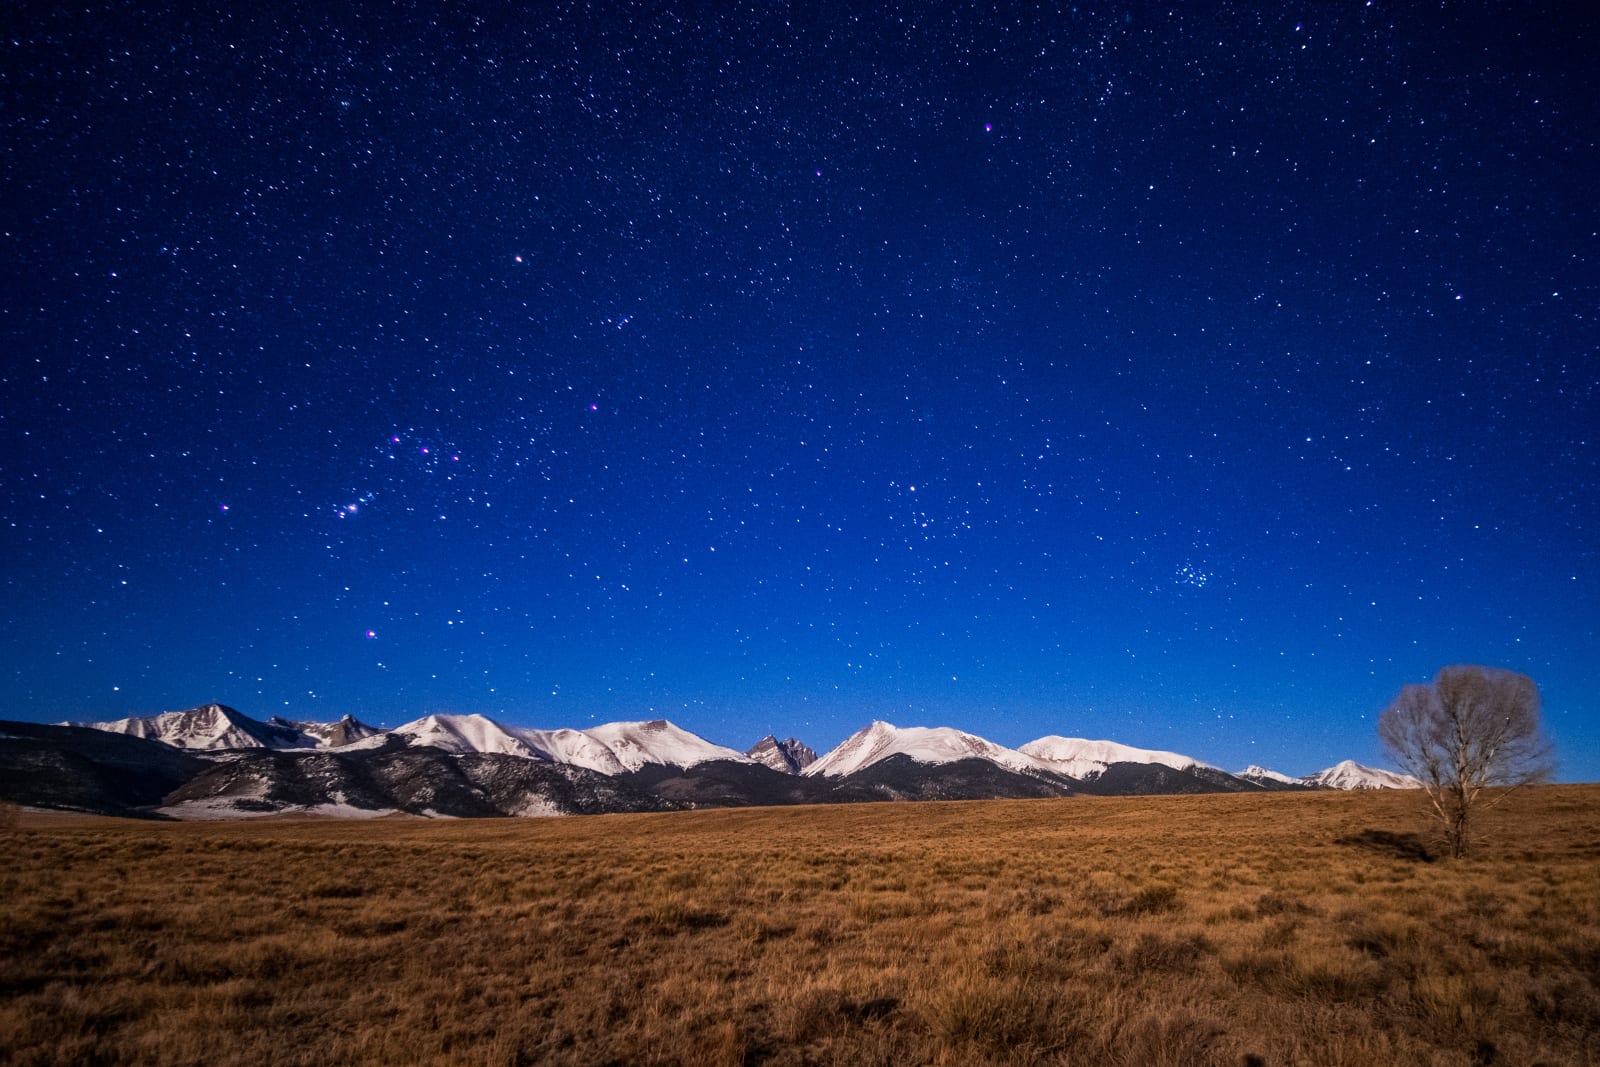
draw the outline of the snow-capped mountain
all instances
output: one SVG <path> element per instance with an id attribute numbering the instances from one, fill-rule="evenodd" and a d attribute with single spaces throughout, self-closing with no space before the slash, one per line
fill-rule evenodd
<path id="1" fill-rule="evenodd" d="M 1051 735 L 1028 742 L 1020 747 L 1020 752 L 1043 762 L 1056 773 L 1082 780 L 1099 776 L 1115 763 L 1156 764 L 1179 770 L 1200 768 L 1215 769 L 1195 759 L 1175 752 L 1141 749 L 1109 741 L 1062 737 Z"/>
<path id="2" fill-rule="evenodd" d="M 1352 760 L 1345 760 L 1324 770 L 1300 779 L 1303 784 L 1324 788 L 1347 790 L 1390 788 L 1403 789 L 1421 787 L 1421 782 L 1412 776 L 1361 765 Z"/>
<path id="3" fill-rule="evenodd" d="M 72 724 L 161 742 L 175 748 L 194 750 L 219 750 L 253 748 L 294 749 L 319 747 L 319 739 L 304 732 L 294 723 L 273 724 L 253 719 L 230 707 L 216 702 L 190 709 L 106 722 Z"/>
<path id="4" fill-rule="evenodd" d="M 541 761 L 580 767 L 608 775 L 623 774 L 629 769 L 606 743 L 586 732 L 568 728 L 552 730 L 507 726 L 481 715 L 433 714 L 398 727 L 388 736 L 398 737 L 410 744 L 426 746 L 457 754 L 470 753 L 513 755 Z M 373 747 L 385 740 L 379 737 L 364 747 Z"/>
<path id="5" fill-rule="evenodd" d="M 1293 777 L 1256 765 L 1251 765 L 1242 771 L 1236 772 L 1235 776 L 1244 780 L 1260 784 L 1265 783 L 1273 783 L 1298 786 L 1306 784 L 1303 779 Z"/>
<path id="6" fill-rule="evenodd" d="M 583 732 L 607 746 L 627 770 L 635 771 L 648 764 L 655 764 L 688 768 L 702 763 L 725 760 L 742 763 L 754 763 L 750 757 L 733 749 L 714 744 L 665 720 L 652 720 L 636 722 L 614 722 L 591 728 Z"/>
<path id="7" fill-rule="evenodd" d="M 176 748 L 205 751 L 262 748 L 287 751 L 339 747 L 381 734 L 379 730 L 348 715 L 333 723 L 295 721 L 274 716 L 262 722 L 221 703 L 211 703 L 191 709 L 123 719 L 110 722 L 69 724 L 158 741 Z"/>
<path id="8" fill-rule="evenodd" d="M 1281 785 L 1304 785 L 1301 779 L 1267 769 L 1257 763 L 1252 763 L 1241 771 L 1235 771 L 1234 777 L 1241 777 L 1247 782 L 1277 782 Z"/>
<path id="9" fill-rule="evenodd" d="M 1300 788 L 1353 790 L 1387 788 L 1420 788 L 1420 782 L 1410 776 L 1386 770 L 1367 767 L 1349 759 L 1319 772 L 1301 777 L 1293 777 L 1254 764 L 1235 775 L 1240 779 L 1269 787 L 1287 786 Z"/>
<path id="10" fill-rule="evenodd" d="M 391 736 L 401 738 L 412 744 L 421 745 L 456 754 L 483 753 L 514 755 L 537 760 L 550 760 L 549 756 L 508 729 L 482 715 L 432 714 L 402 725 L 391 732 Z"/>
<path id="11" fill-rule="evenodd" d="M 814 750 L 793 737 L 779 741 L 774 735 L 767 735 L 745 753 L 757 762 L 783 773 L 798 775 L 818 758 Z"/>
<path id="12" fill-rule="evenodd" d="M 554 762 L 584 768 L 608 775 L 623 774 L 627 769 L 617 755 L 605 743 L 585 732 L 569 728 L 549 730 L 526 728 L 502 727 L 509 733 L 525 741 Z"/>
<path id="13" fill-rule="evenodd" d="M 1057 773 L 1044 762 L 1022 752 L 1004 747 L 972 734 L 949 727 L 921 727 L 899 728 L 882 721 L 875 721 L 805 768 L 802 773 L 808 776 L 839 777 L 855 773 L 895 755 L 904 755 L 921 764 L 940 764 L 975 758 L 986 760 L 1008 770 L 1024 773 Z"/>

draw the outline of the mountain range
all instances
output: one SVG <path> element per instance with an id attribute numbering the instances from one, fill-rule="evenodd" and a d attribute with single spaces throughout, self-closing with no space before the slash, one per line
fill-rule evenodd
<path id="1" fill-rule="evenodd" d="M 293 812 L 369 818 L 393 813 L 461 817 L 550 815 L 666 810 L 701 807 L 901 800 L 1411 787 L 1416 780 L 1347 761 L 1300 779 L 1255 766 L 1234 774 L 1181 754 L 1092 740 L 1047 735 L 1013 750 L 952 727 L 901 727 L 874 721 L 822 756 L 797 739 L 765 737 L 745 751 L 715 744 L 665 720 L 610 723 L 585 729 L 533 729 L 502 724 L 480 715 L 432 714 L 387 731 L 346 716 L 334 723 L 255 718 L 214 702 L 187 710 L 106 722 L 50 725 L 0 721 L 0 800 L 34 807 L 165 818 L 234 818 Z"/>

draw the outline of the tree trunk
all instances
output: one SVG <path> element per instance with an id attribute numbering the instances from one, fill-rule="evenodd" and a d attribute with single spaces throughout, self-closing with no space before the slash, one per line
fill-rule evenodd
<path id="1" fill-rule="evenodd" d="M 1451 822 L 1449 836 L 1453 858 L 1460 858 L 1466 853 L 1468 845 L 1468 809 L 1463 805 L 1457 809 Z"/>

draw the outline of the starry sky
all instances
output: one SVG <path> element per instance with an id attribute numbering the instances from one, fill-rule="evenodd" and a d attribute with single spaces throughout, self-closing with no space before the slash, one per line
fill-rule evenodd
<path id="1" fill-rule="evenodd" d="M 1047 734 L 1094 737 L 1300 775 L 1347 757 L 1383 765 L 1374 720 L 1400 687 L 1460 661 L 1512 668 L 1539 682 L 1563 780 L 1600 780 L 1600 357 L 1594 16 L 1569 5 L 1310 4 L 937 6 L 924 3 L 58 4 L 22 0 L 0 14 L 0 349 L 0 682 L 6 718 L 98 720 L 222 701 L 253 715 L 400 723 L 430 712 L 479 713 L 546 728 L 658 717 L 740 749 L 771 731 L 825 750 L 870 721 L 958 726 L 1010 746 Z"/>

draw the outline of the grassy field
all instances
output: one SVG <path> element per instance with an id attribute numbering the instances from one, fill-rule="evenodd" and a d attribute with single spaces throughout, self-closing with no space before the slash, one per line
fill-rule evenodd
<path id="1" fill-rule="evenodd" d="M 1600 785 L 1530 789 L 1486 819 L 1481 850 L 1463 862 L 1421 857 L 1413 795 L 1312 794 L 865 805 L 533 820 L 152 824 L 29 814 L 0 836 L 0 1061 L 16 1064 L 1142 1064 L 1600 1064 Z"/>

